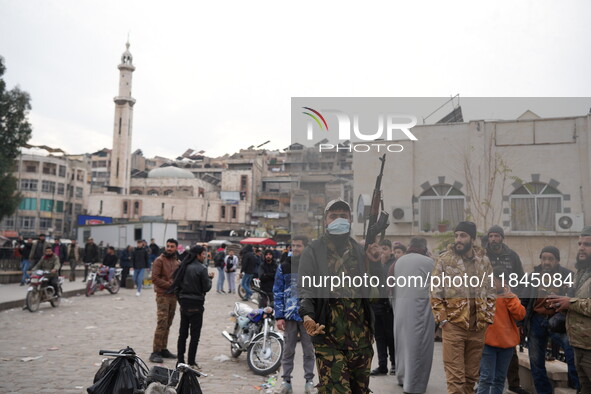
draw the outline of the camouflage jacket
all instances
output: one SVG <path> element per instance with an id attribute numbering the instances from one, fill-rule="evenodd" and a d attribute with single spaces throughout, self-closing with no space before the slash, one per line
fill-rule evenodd
<path id="1" fill-rule="evenodd" d="M 465 264 L 461 256 L 455 253 L 452 243 L 444 253 L 440 255 L 436 262 L 432 275 L 431 305 L 435 319 L 438 324 L 445 320 L 466 330 L 470 329 L 470 298 L 475 298 L 476 318 L 476 328 L 480 330 L 493 323 L 496 302 L 491 280 L 492 268 L 490 262 L 483 249 L 473 245 L 475 270 L 475 274 L 480 282 L 480 286 L 470 286 L 469 281 L 467 286 L 454 286 L 445 278 L 462 277 L 467 273 Z M 437 283 L 442 278 L 441 283 Z"/>
<path id="2" fill-rule="evenodd" d="M 591 265 L 584 267 L 579 267 L 575 276 L 575 298 L 571 298 L 566 324 L 570 342 L 573 347 L 576 347 L 591 350 Z"/>

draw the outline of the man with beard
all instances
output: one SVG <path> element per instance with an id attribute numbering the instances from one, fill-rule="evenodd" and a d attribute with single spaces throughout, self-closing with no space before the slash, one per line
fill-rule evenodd
<path id="1" fill-rule="evenodd" d="M 488 231 L 485 244 L 487 256 L 489 259 L 493 268 L 500 267 L 504 268 L 509 274 L 516 274 L 518 279 L 518 283 L 521 283 L 521 279 L 524 275 L 524 272 L 521 261 L 517 253 L 508 247 L 504 242 L 504 232 L 503 228 L 497 225 L 493 225 Z M 507 379 L 510 391 L 520 394 L 527 394 L 527 391 L 520 387 L 519 366 L 517 352 L 515 347 L 507 375 Z M 521 285 L 511 290 L 519 297 L 521 291 Z"/>
<path id="2" fill-rule="evenodd" d="M 350 236 L 351 226 L 351 209 L 348 203 L 341 199 L 329 201 L 324 211 L 325 234 L 305 248 L 300 259 L 298 290 L 301 300 L 300 315 L 307 333 L 312 336 L 319 378 L 318 393 L 369 393 L 370 370 L 373 353 L 372 343 L 374 329 L 372 311 L 368 298 L 379 297 L 379 289 L 367 286 L 356 287 L 344 280 L 340 284 L 332 283 L 334 279 L 346 277 L 351 279 L 351 283 L 365 274 L 376 277 L 381 272 L 380 259 L 381 251 L 377 243 L 369 245 L 366 251 Z M 329 283 L 322 283 L 323 279 L 329 279 Z"/>
<path id="3" fill-rule="evenodd" d="M 273 300 L 273 288 L 275 277 L 277 270 L 277 265 L 274 259 L 272 250 L 269 249 L 265 251 L 263 258 L 263 262 L 259 268 L 260 289 L 265 293 L 260 295 L 259 302 L 259 308 L 263 308 L 267 306 L 272 306 Z"/>
<path id="4" fill-rule="evenodd" d="M 567 320 L 566 324 L 567 332 L 574 350 L 575 363 L 580 383 L 580 393 L 588 394 L 591 393 L 591 226 L 586 226 L 583 230 L 578 241 L 578 250 L 576 267 L 577 271 L 574 283 L 574 298 L 567 297 L 553 296 L 549 296 L 549 306 L 555 308 L 558 312 L 567 311 Z"/>
<path id="5" fill-rule="evenodd" d="M 157 325 L 154 336 L 153 345 L 153 352 L 149 359 L 153 363 L 162 363 L 164 358 L 170 358 L 175 359 L 177 356 L 169 351 L 167 347 L 169 332 L 175 314 L 176 306 L 176 301 L 175 294 L 171 294 L 169 290 L 174 281 L 173 275 L 179 264 L 177 257 L 177 250 L 178 244 L 177 240 L 171 238 L 166 241 L 165 252 L 154 261 L 152 268 L 152 280 L 156 294 L 157 314 Z"/>
<path id="6" fill-rule="evenodd" d="M 406 283 L 412 283 L 413 278 L 421 277 L 421 282 L 410 286 L 398 287 L 393 287 L 393 298 L 392 305 L 395 312 L 394 319 L 394 333 L 397 367 L 397 376 L 398 384 L 403 387 L 404 393 L 422 393 L 426 392 L 433 360 L 434 345 L 435 323 L 431 309 L 428 278 L 434 267 L 434 261 L 428 256 L 427 241 L 423 238 L 412 238 L 406 255 L 399 258 L 394 266 L 394 277 L 406 279 Z"/>
<path id="7" fill-rule="evenodd" d="M 495 296 L 490 282 L 486 279 L 480 282 L 480 278 L 489 278 L 492 272 L 492 268 L 484 250 L 474 244 L 477 233 L 476 226 L 473 222 L 465 221 L 459 223 L 454 230 L 455 243 L 449 245 L 446 251 L 439 256 L 432 274 L 434 281 L 431 292 L 431 305 L 436 323 L 442 328 L 443 358 L 448 393 L 473 393 L 475 384 L 479 378 L 479 367 L 483 349 L 486 329 L 493 321 L 495 309 Z M 479 280 L 479 285 L 473 286 L 475 276 Z M 454 282 L 462 286 L 453 286 Z"/>
<path id="8" fill-rule="evenodd" d="M 48 271 L 51 273 L 48 276 L 48 283 L 53 287 L 54 291 L 54 298 L 57 294 L 58 290 L 58 272 L 60 268 L 61 264 L 58 256 L 54 254 L 51 246 L 46 246 L 43 256 L 32 269 L 33 272 L 37 270 Z"/>
<path id="9" fill-rule="evenodd" d="M 564 349 L 566 361 L 568 366 L 568 375 L 569 385 L 575 389 L 578 385 L 578 380 L 574 364 L 574 355 L 565 332 L 557 332 L 551 328 L 552 320 L 564 318 L 553 307 L 549 307 L 548 295 L 574 296 L 574 289 L 568 285 L 567 281 L 573 277 L 573 272 L 560 265 L 560 252 L 555 246 L 545 246 L 540 253 L 540 265 L 534 267 L 534 272 L 529 275 L 528 281 L 529 285 L 523 289 L 524 298 L 522 302 L 526 309 L 526 316 L 524 320 L 525 330 L 528 341 L 530 367 L 533 380 L 537 393 L 541 394 L 552 393 L 553 387 L 547 375 L 545 364 L 546 347 L 549 339 Z"/>
<path id="10" fill-rule="evenodd" d="M 291 381 L 294 364 L 295 350 L 298 340 L 298 334 L 303 349 L 304 369 L 306 382 L 304 388 L 306 394 L 314 392 L 314 348 L 310 337 L 304 328 L 302 320 L 298 312 L 300 304 L 297 294 L 297 281 L 300 257 L 309 240 L 306 236 L 299 235 L 294 237 L 291 244 L 292 248 L 292 256 L 286 257 L 285 261 L 278 267 L 273 288 L 275 302 L 274 307 L 278 330 L 284 331 L 285 345 L 282 361 L 282 382 L 279 394 L 288 394 L 293 393 Z"/>

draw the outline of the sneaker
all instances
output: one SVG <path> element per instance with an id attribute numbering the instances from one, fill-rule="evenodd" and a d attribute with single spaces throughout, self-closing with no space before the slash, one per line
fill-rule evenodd
<path id="1" fill-rule="evenodd" d="M 150 362 L 157 363 L 163 363 L 163 359 L 160 353 L 158 352 L 154 352 L 150 354 L 149 360 Z"/>
<path id="2" fill-rule="evenodd" d="M 160 353 L 160 355 L 164 358 L 176 359 L 177 357 L 178 356 L 172 353 L 167 349 L 163 349 Z"/>
<path id="3" fill-rule="evenodd" d="M 313 382 L 311 381 L 307 381 L 305 384 L 304 390 L 305 394 L 313 394 L 317 393 L 317 391 Z"/>
<path id="4" fill-rule="evenodd" d="M 139 292 L 140 291 L 136 292 L 136 296 L 140 296 L 142 294 Z"/>
<path id="5" fill-rule="evenodd" d="M 223 290 L 221 290 L 221 293 L 225 294 L 227 293 Z"/>
<path id="6" fill-rule="evenodd" d="M 519 394 L 529 394 L 529 392 L 521 387 L 519 386 L 509 386 L 508 389 L 508 391 L 513 392 Z"/>
<path id="7" fill-rule="evenodd" d="M 293 393 L 293 391 L 291 383 L 285 381 L 281 383 L 279 394 L 289 394 Z"/>
<path id="8" fill-rule="evenodd" d="M 384 375 L 388 374 L 388 372 L 387 368 L 384 369 L 378 368 L 375 369 L 370 372 L 370 374 L 371 376 Z"/>
<path id="9" fill-rule="evenodd" d="M 392 367 L 389 372 L 390 375 L 394 375 L 396 374 L 396 370 L 395 367 Z"/>

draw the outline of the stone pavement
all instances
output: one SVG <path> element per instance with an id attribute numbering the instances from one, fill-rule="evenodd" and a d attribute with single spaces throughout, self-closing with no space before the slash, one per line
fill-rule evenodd
<path id="1" fill-rule="evenodd" d="M 135 290 L 122 288 L 118 294 L 112 295 L 105 290 L 88 297 L 81 295 L 63 299 L 59 308 L 52 308 L 49 303 L 43 303 L 36 314 L 17 308 L 0 311 L 0 393 L 84 393 L 91 384 L 102 358 L 97 352 L 101 349 L 115 350 L 128 346 L 132 347 L 150 368 L 153 364 L 148 361 L 152 348 L 152 340 L 156 322 L 155 296 L 153 289 L 144 289 L 140 297 L 135 297 Z M 204 393 L 268 392 L 256 389 L 267 379 L 256 375 L 249 370 L 244 353 L 237 359 L 231 359 L 229 343 L 220 334 L 222 330 L 233 330 L 233 325 L 228 316 L 238 298 L 234 295 L 218 294 L 213 291 L 207 295 L 204 322 L 197 358 L 198 362 L 209 376 L 200 380 Z M 446 393 L 446 388 L 442 363 L 440 343 L 436 343 L 432 372 L 428 393 Z M 374 393 L 403 393 L 397 384 L 395 376 L 381 376 L 372 379 L 370 386 Z M 295 393 L 303 393 L 303 374 L 301 349 L 298 345 L 293 381 Z M 16 285 L 0 286 L 0 303 L 12 294 L 24 298 L 26 287 Z M 179 324 L 178 308 L 169 339 L 169 349 L 175 353 Z M 167 368 L 174 368 L 175 360 L 164 360 Z M 79 280 L 70 284 L 83 290 L 83 283 Z M 214 360 L 223 355 L 230 359 L 225 361 Z M 282 381 L 277 373 L 277 387 Z M 374 356 L 374 368 L 378 357 Z"/>

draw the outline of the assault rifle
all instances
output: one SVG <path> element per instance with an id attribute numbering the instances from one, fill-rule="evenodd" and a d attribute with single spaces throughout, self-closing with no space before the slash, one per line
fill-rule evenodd
<path id="1" fill-rule="evenodd" d="M 381 238 L 384 239 L 385 231 L 389 224 L 388 220 L 389 214 L 382 209 L 384 208 L 381 189 L 381 184 L 386 157 L 386 153 L 378 159 L 381 161 L 381 168 L 378 176 L 377 177 L 375 187 L 373 192 L 366 235 L 365 240 L 365 244 L 364 246 L 366 250 L 370 244 L 375 243 L 378 234 L 381 234 Z"/>

